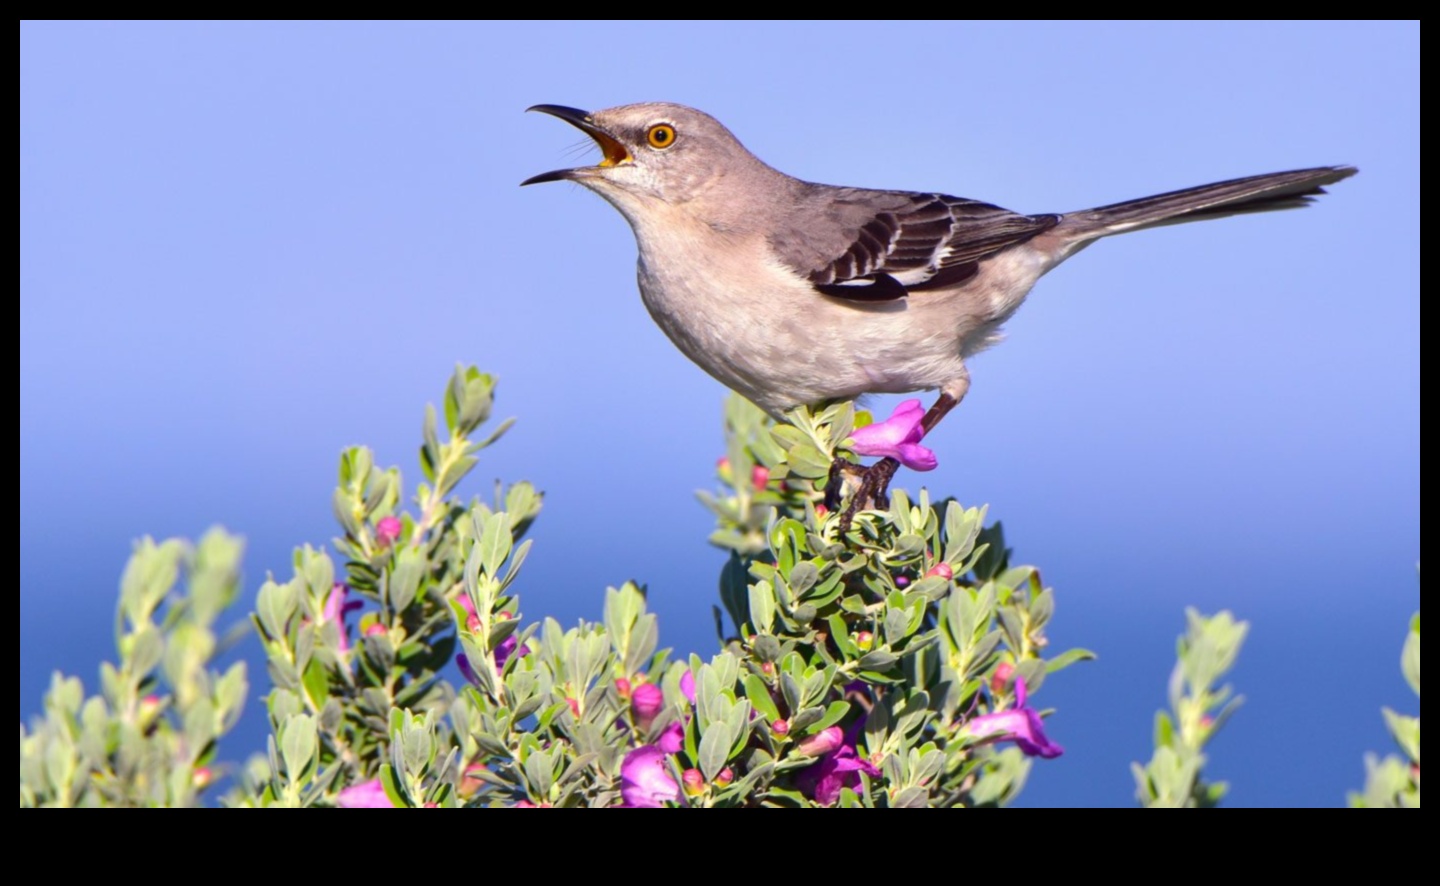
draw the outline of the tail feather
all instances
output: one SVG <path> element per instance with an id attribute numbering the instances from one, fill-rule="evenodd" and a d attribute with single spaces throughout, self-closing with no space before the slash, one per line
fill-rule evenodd
<path id="1" fill-rule="evenodd" d="M 1307 169 L 1245 177 L 1128 201 L 1064 215 L 1057 231 L 1082 241 L 1133 230 L 1247 213 L 1273 211 L 1303 207 L 1325 192 L 1323 187 L 1354 175 L 1358 170 L 1348 165 Z"/>

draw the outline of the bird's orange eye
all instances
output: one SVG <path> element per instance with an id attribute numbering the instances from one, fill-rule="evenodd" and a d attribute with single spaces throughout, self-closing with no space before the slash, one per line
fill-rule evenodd
<path id="1" fill-rule="evenodd" d="M 674 128 L 668 124 L 655 124 L 647 130 L 647 142 L 656 149 L 664 149 L 669 147 L 674 143 L 676 136 Z"/>

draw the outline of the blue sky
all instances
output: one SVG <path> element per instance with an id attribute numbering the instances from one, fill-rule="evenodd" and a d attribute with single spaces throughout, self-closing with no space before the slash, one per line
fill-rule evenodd
<path id="1" fill-rule="evenodd" d="M 692 491 L 712 486 L 723 390 L 670 345 L 639 304 L 631 232 L 611 207 L 575 186 L 516 187 L 528 175 L 580 162 L 579 133 L 524 108 L 543 101 L 593 109 L 641 100 L 679 101 L 712 112 L 769 164 L 810 181 L 943 191 L 1033 213 L 1073 210 L 1236 176 L 1316 165 L 1352 163 L 1362 171 L 1308 210 L 1170 227 L 1104 241 L 1044 279 L 1008 327 L 1008 341 L 972 361 L 972 394 L 930 438 L 941 467 L 897 482 L 991 507 L 1018 551 L 1057 591 L 1055 646 L 1087 645 L 1102 657 L 1048 681 L 1038 701 L 1057 709 L 1049 728 L 1068 754 L 1035 767 L 1024 801 L 1032 806 L 1131 803 L 1130 759 L 1145 759 L 1186 605 L 1231 609 L 1254 626 L 1233 681 L 1248 702 L 1211 749 L 1212 774 L 1231 780 L 1233 805 L 1335 805 L 1362 780 L 1361 754 L 1389 748 L 1378 707 L 1418 708 L 1398 674 L 1399 644 L 1419 598 L 1419 28 L 1417 23 L 277 24 L 22 23 L 20 47 L 20 716 L 36 711 L 51 668 L 80 674 L 89 689 L 112 641 L 114 591 L 133 538 L 198 534 L 217 522 L 248 537 L 247 600 L 268 572 L 288 573 L 291 547 L 332 537 L 329 496 L 341 447 L 364 442 L 414 482 L 421 416 L 458 360 L 501 375 L 498 413 L 520 419 L 508 438 L 486 453 L 467 492 L 524 477 L 548 493 L 521 589 L 527 617 L 599 618 L 603 587 L 632 578 L 647 582 L 666 645 L 709 654 L 719 553 L 704 542 L 710 523 Z M 230 756 L 259 748 L 264 718 L 256 695 Z"/>

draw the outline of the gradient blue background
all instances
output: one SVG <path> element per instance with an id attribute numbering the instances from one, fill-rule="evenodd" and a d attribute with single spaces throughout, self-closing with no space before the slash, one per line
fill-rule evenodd
<path id="1" fill-rule="evenodd" d="M 217 522 L 248 536 L 246 601 L 269 571 L 288 575 L 291 546 L 333 536 L 329 499 L 341 447 L 364 442 L 414 482 L 421 413 L 459 360 L 501 375 L 498 412 L 520 422 L 483 460 L 466 492 L 486 492 L 495 478 L 532 480 L 548 494 L 521 589 L 527 617 L 598 618 L 604 585 L 645 580 L 667 646 L 709 654 L 719 553 L 703 541 L 712 523 L 691 492 L 713 484 L 722 391 L 656 330 L 635 294 L 633 237 L 612 208 L 575 186 L 516 187 L 529 174 L 586 161 L 578 132 L 524 108 L 545 101 L 590 108 L 661 98 L 705 108 L 778 169 L 819 182 L 946 191 L 1032 212 L 1072 210 L 1235 176 L 1320 164 L 1355 163 L 1363 172 L 1306 211 L 1160 229 L 1100 243 L 1043 281 L 1009 327 L 1010 341 L 974 361 L 971 397 L 932 437 L 941 468 L 899 482 L 991 506 L 1018 550 L 1058 590 L 1054 646 L 1088 645 L 1101 657 L 1050 680 L 1041 696 L 1066 756 L 1036 766 L 1026 804 L 1130 804 L 1129 760 L 1145 759 L 1186 605 L 1232 609 L 1254 626 L 1234 681 L 1249 700 L 1212 748 L 1211 775 L 1233 781 L 1233 805 L 1334 805 L 1362 782 L 1362 753 L 1390 749 L 1378 707 L 1417 708 L 1397 671 L 1406 618 L 1419 606 L 1419 24 L 25 24 L 21 25 L 20 244 L 20 713 L 35 712 L 53 667 L 81 675 L 90 689 L 112 642 L 113 593 L 134 537 L 198 534 Z M 262 746 L 261 670 L 230 757 Z"/>

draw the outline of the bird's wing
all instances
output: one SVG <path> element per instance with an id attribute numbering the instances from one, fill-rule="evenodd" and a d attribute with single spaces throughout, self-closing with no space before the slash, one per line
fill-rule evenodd
<path id="1" fill-rule="evenodd" d="M 782 261 L 811 282 L 819 292 L 829 296 L 860 301 L 888 301 L 913 293 L 957 285 L 975 274 L 980 260 L 1044 232 L 1060 221 L 1055 215 L 1025 216 L 990 204 L 939 194 L 816 187 L 797 206 L 792 223 L 771 235 L 770 244 Z"/>

